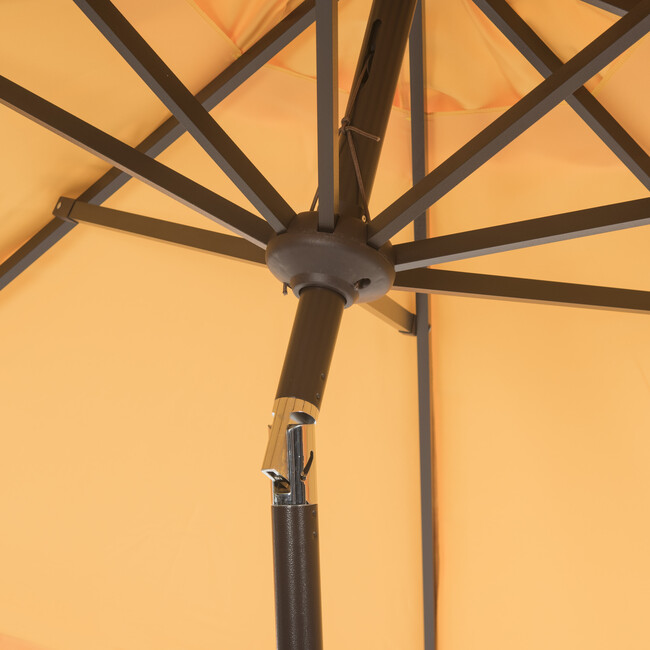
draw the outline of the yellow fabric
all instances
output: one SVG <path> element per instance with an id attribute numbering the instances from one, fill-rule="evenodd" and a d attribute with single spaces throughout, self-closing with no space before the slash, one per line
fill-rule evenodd
<path id="1" fill-rule="evenodd" d="M 0 577 L 0 650 L 182 650 L 272 648 L 274 635 L 268 482 L 259 472 L 273 395 L 296 304 L 266 270 L 81 224 L 0 294 Z M 650 579 L 648 508 L 650 496 L 650 353 L 648 316 L 437 296 L 432 302 L 439 560 L 439 649 L 646 649 L 650 643 L 645 617 Z M 346 311 L 318 430 L 323 599 L 326 648 L 417 649 L 422 646 L 417 408 L 414 342 L 357 307 Z M 431 231 L 440 234 L 647 196 L 646 190 L 564 103 L 431 208 Z M 165 119 L 166 110 L 70 1 L 0 2 L 0 60 L 4 75 L 133 145 Z M 427 88 L 430 166 L 441 162 L 540 81 L 540 77 L 468 0 L 427 3 Z M 212 112 L 216 119 L 297 211 L 308 208 L 316 185 L 315 48 L 313 26 Z M 284 1 L 121 0 L 115 3 L 194 93 L 298 4 Z M 0 106 L 0 259 L 5 259 L 46 222 L 59 195 L 76 196 L 107 169 L 107 165 Z M 646 227 L 455 263 L 447 268 L 650 290 L 650 227 Z M 587 84 L 646 150 L 650 147 L 648 119 L 650 41 L 647 37 Z M 512 5 L 565 60 L 614 22 L 613 16 L 577 0 L 518 0 Z M 374 215 L 410 187 L 408 75 L 404 65 L 371 204 Z M 216 225 L 139 182 L 131 181 L 105 204 L 111 207 L 219 230 Z M 188 135 L 184 136 L 158 159 L 241 205 L 251 207 Z M 370 1 L 340 0 L 340 111 L 344 110 Z M 413 307 L 411 295 L 395 296 Z M 395 241 L 411 238 L 408 228 Z"/>

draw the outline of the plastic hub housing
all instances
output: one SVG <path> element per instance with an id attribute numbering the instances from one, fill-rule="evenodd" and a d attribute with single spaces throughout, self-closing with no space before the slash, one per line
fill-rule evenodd
<path id="1" fill-rule="evenodd" d="M 353 304 L 373 301 L 383 296 L 392 286 L 395 276 L 394 263 L 391 244 L 387 243 L 378 250 L 366 244 L 366 224 L 357 219 L 339 217 L 334 232 L 318 232 L 318 212 L 303 212 L 294 218 L 286 232 L 273 236 L 266 249 L 266 262 L 272 274 L 292 289 L 297 297 L 305 287 L 316 286 L 330 289 L 344 296 L 347 308 Z"/>

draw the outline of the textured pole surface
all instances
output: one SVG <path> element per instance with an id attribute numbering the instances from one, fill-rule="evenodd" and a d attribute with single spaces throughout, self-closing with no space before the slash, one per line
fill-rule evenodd
<path id="1" fill-rule="evenodd" d="M 317 505 L 273 505 L 272 509 L 273 527 L 276 609 L 277 650 L 323 650 L 322 634 L 318 526 Z"/>

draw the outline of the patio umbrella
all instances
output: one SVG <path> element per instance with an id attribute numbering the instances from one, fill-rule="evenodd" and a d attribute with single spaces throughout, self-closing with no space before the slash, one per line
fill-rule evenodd
<path id="1" fill-rule="evenodd" d="M 365 47 L 374 42 L 369 2 L 338 3 L 338 85 L 332 67 L 333 3 L 125 1 L 114 4 L 131 26 L 200 101 L 248 158 L 212 150 L 195 119 L 194 139 L 166 120 L 169 112 L 138 75 L 165 94 L 168 80 L 147 50 L 116 44 L 109 2 L 6 3 L 2 8 L 2 213 L 2 409 L 3 417 L 0 641 L 8 648 L 273 647 L 272 563 L 265 483 L 259 469 L 296 301 L 262 265 L 260 240 L 309 209 L 318 185 L 320 230 L 331 230 L 335 132 L 332 88 L 341 87 L 337 116 L 344 117 Z M 418 336 L 413 338 L 415 302 L 409 292 L 345 310 L 317 427 L 324 632 L 327 647 L 433 648 L 436 618 L 438 647 L 579 647 L 646 647 L 647 507 L 650 354 L 647 341 L 647 234 L 648 215 L 647 102 L 648 3 L 512 2 L 426 3 L 424 28 L 411 32 L 411 67 L 400 74 L 385 135 L 352 133 L 359 158 L 376 146 L 383 150 L 367 210 L 369 246 L 374 250 L 392 239 L 398 288 L 464 296 L 432 297 L 436 453 L 437 609 L 433 602 L 432 493 L 428 471 L 426 299 L 418 298 Z M 431 204 L 429 243 L 414 244 L 406 226 Z M 128 180 L 44 126 L 125 167 L 142 180 Z M 137 145 L 159 124 L 167 124 L 140 147 L 167 167 L 154 166 L 114 139 Z M 193 106 L 184 95 L 174 111 L 184 124 L 193 121 Z M 351 303 L 367 288 L 361 276 L 354 289 L 334 288 Z M 319 98 L 317 102 L 314 16 L 319 13 Z M 426 35 L 425 77 L 418 58 L 418 32 Z M 424 117 L 426 107 L 428 169 L 423 169 Z M 362 199 L 363 185 L 356 174 L 345 177 Z M 56 105 L 109 135 L 97 132 L 56 109 Z M 224 223 L 245 239 L 224 239 Z M 418 78 L 427 81 L 411 109 Z"/>

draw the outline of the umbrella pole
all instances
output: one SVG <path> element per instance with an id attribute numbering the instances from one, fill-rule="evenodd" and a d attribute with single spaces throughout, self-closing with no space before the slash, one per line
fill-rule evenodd
<path id="1" fill-rule="evenodd" d="M 267 248 L 268 266 L 299 295 L 299 302 L 274 405 L 274 416 L 262 470 L 272 481 L 273 493 L 272 509 L 277 642 L 277 650 L 323 650 L 320 583 L 318 515 L 316 503 L 314 425 L 317 420 L 344 307 L 355 302 L 371 280 L 360 273 L 350 287 L 344 269 L 357 266 L 346 255 L 352 240 L 346 238 L 348 227 L 369 220 L 368 201 L 370 196 L 415 7 L 416 0 L 373 0 L 372 6 L 353 84 L 353 90 L 341 128 L 339 146 L 339 214 L 335 216 L 336 226 L 330 242 L 325 233 L 304 234 L 296 217 L 297 236 L 289 226 L 284 249 L 281 245 L 282 233 Z M 310 263 L 324 245 L 326 252 L 321 271 L 314 273 Z M 361 268 L 369 253 L 358 250 Z"/>
<path id="2" fill-rule="evenodd" d="M 319 548 L 318 531 L 318 512 L 316 503 L 272 505 L 277 644 L 279 650 L 322 650 L 323 645 L 322 636 Z M 292 430 L 298 437 L 302 437 L 302 427 L 298 426 Z"/>
<path id="3" fill-rule="evenodd" d="M 318 521 L 316 499 L 316 460 L 314 438 L 314 427 L 322 400 L 345 302 L 342 296 L 327 288 L 309 287 L 302 290 L 274 404 L 274 417 L 262 471 L 273 481 L 273 503 L 272 507 L 277 643 L 278 650 L 322 650 L 322 637 Z"/>

